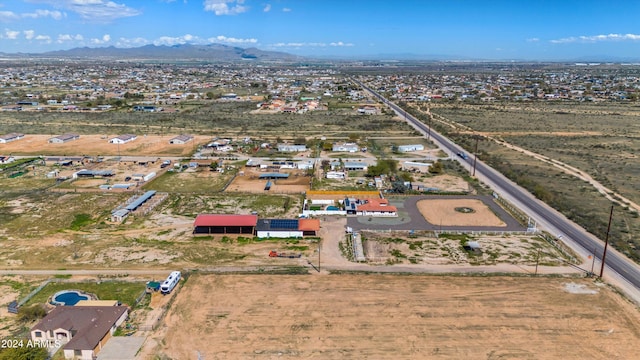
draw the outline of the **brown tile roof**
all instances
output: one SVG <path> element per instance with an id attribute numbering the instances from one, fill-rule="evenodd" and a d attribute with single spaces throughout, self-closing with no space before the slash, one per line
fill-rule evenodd
<path id="1" fill-rule="evenodd" d="M 357 208 L 358 211 L 379 212 L 397 212 L 397 207 L 390 205 L 387 199 L 369 199 L 363 204 L 358 205 Z"/>
<path id="2" fill-rule="evenodd" d="M 125 306 L 88 306 L 84 307 L 66 306 L 58 306 L 31 329 L 45 331 L 45 332 L 62 328 L 66 330 L 74 331 L 75 335 L 62 349 L 81 350 L 93 350 L 116 322 L 129 308 Z"/>
<path id="3" fill-rule="evenodd" d="M 318 219 L 299 219 L 298 224 L 298 230 L 305 231 L 319 231 L 320 229 L 320 220 Z"/>

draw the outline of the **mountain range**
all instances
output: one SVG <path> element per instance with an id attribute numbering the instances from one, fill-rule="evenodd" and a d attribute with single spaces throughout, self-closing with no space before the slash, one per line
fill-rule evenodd
<path id="1" fill-rule="evenodd" d="M 283 52 L 265 51 L 255 48 L 243 48 L 220 44 L 198 45 L 184 44 L 182 45 L 164 46 L 148 45 L 132 48 L 122 48 L 112 47 L 92 48 L 86 47 L 40 53 L 18 53 L 14 54 L 0 53 L 0 56 L 7 58 L 58 58 L 108 60 L 163 60 L 176 61 L 180 60 L 197 61 L 219 61 L 224 62 L 244 60 L 271 61 L 294 61 L 302 59 L 301 57 Z"/>
<path id="2" fill-rule="evenodd" d="M 291 62 L 319 60 L 336 60 L 340 61 L 369 60 L 383 61 L 388 60 L 431 61 L 451 61 L 484 62 L 489 60 L 485 59 L 446 55 L 404 53 L 392 54 L 378 54 L 354 56 L 326 56 L 304 57 L 283 52 L 261 50 L 255 47 L 245 48 L 220 44 L 197 45 L 189 44 L 171 46 L 161 45 L 148 45 L 131 48 L 103 47 L 95 48 L 85 47 L 39 53 L 0 53 L 0 57 L 7 59 L 65 59 L 90 60 L 156 61 L 220 62 L 231 62 L 251 60 L 277 62 Z M 624 58 L 607 55 L 592 56 L 561 60 L 545 60 L 549 62 L 639 62 L 639 58 Z M 533 60 L 519 59 L 506 59 L 500 60 L 492 59 L 498 62 L 504 61 L 527 62 Z"/>

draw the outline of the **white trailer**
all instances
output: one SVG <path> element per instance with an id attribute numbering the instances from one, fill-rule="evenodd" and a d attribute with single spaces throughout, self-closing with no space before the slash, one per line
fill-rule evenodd
<path id="1" fill-rule="evenodd" d="M 173 271 L 165 281 L 161 284 L 160 289 L 162 294 L 168 294 L 173 290 L 180 280 L 181 274 L 179 271 Z"/>

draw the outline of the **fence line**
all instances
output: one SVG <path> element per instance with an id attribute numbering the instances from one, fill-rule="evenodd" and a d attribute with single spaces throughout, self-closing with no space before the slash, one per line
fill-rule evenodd
<path id="1" fill-rule="evenodd" d="M 522 224 L 529 226 L 529 217 L 517 207 L 513 205 L 505 199 L 503 197 L 494 195 L 494 198 L 498 204 L 502 206 L 506 210 L 517 220 Z"/>
<path id="2" fill-rule="evenodd" d="M 47 285 L 53 281 L 53 279 L 49 279 L 45 281 L 30 293 L 23 299 L 18 302 L 18 307 L 22 306 L 23 305 L 27 302 L 34 296 L 38 293 Z"/>
<path id="3" fill-rule="evenodd" d="M 541 232 L 539 236 L 552 246 L 569 259 L 568 261 L 573 264 L 579 264 L 580 262 L 574 255 L 571 250 L 564 242 L 560 241 L 556 238 L 545 232 Z"/>

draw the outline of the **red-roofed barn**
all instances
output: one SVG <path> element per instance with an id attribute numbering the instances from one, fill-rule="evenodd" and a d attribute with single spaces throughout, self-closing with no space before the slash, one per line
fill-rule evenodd
<path id="1" fill-rule="evenodd" d="M 302 231 L 304 236 L 316 236 L 320 229 L 320 220 L 318 219 L 300 219 L 299 222 L 298 229 Z"/>
<path id="2" fill-rule="evenodd" d="M 253 235 L 258 220 L 257 215 L 240 215 L 218 214 L 199 214 L 195 220 L 193 234 L 249 234 Z"/>

